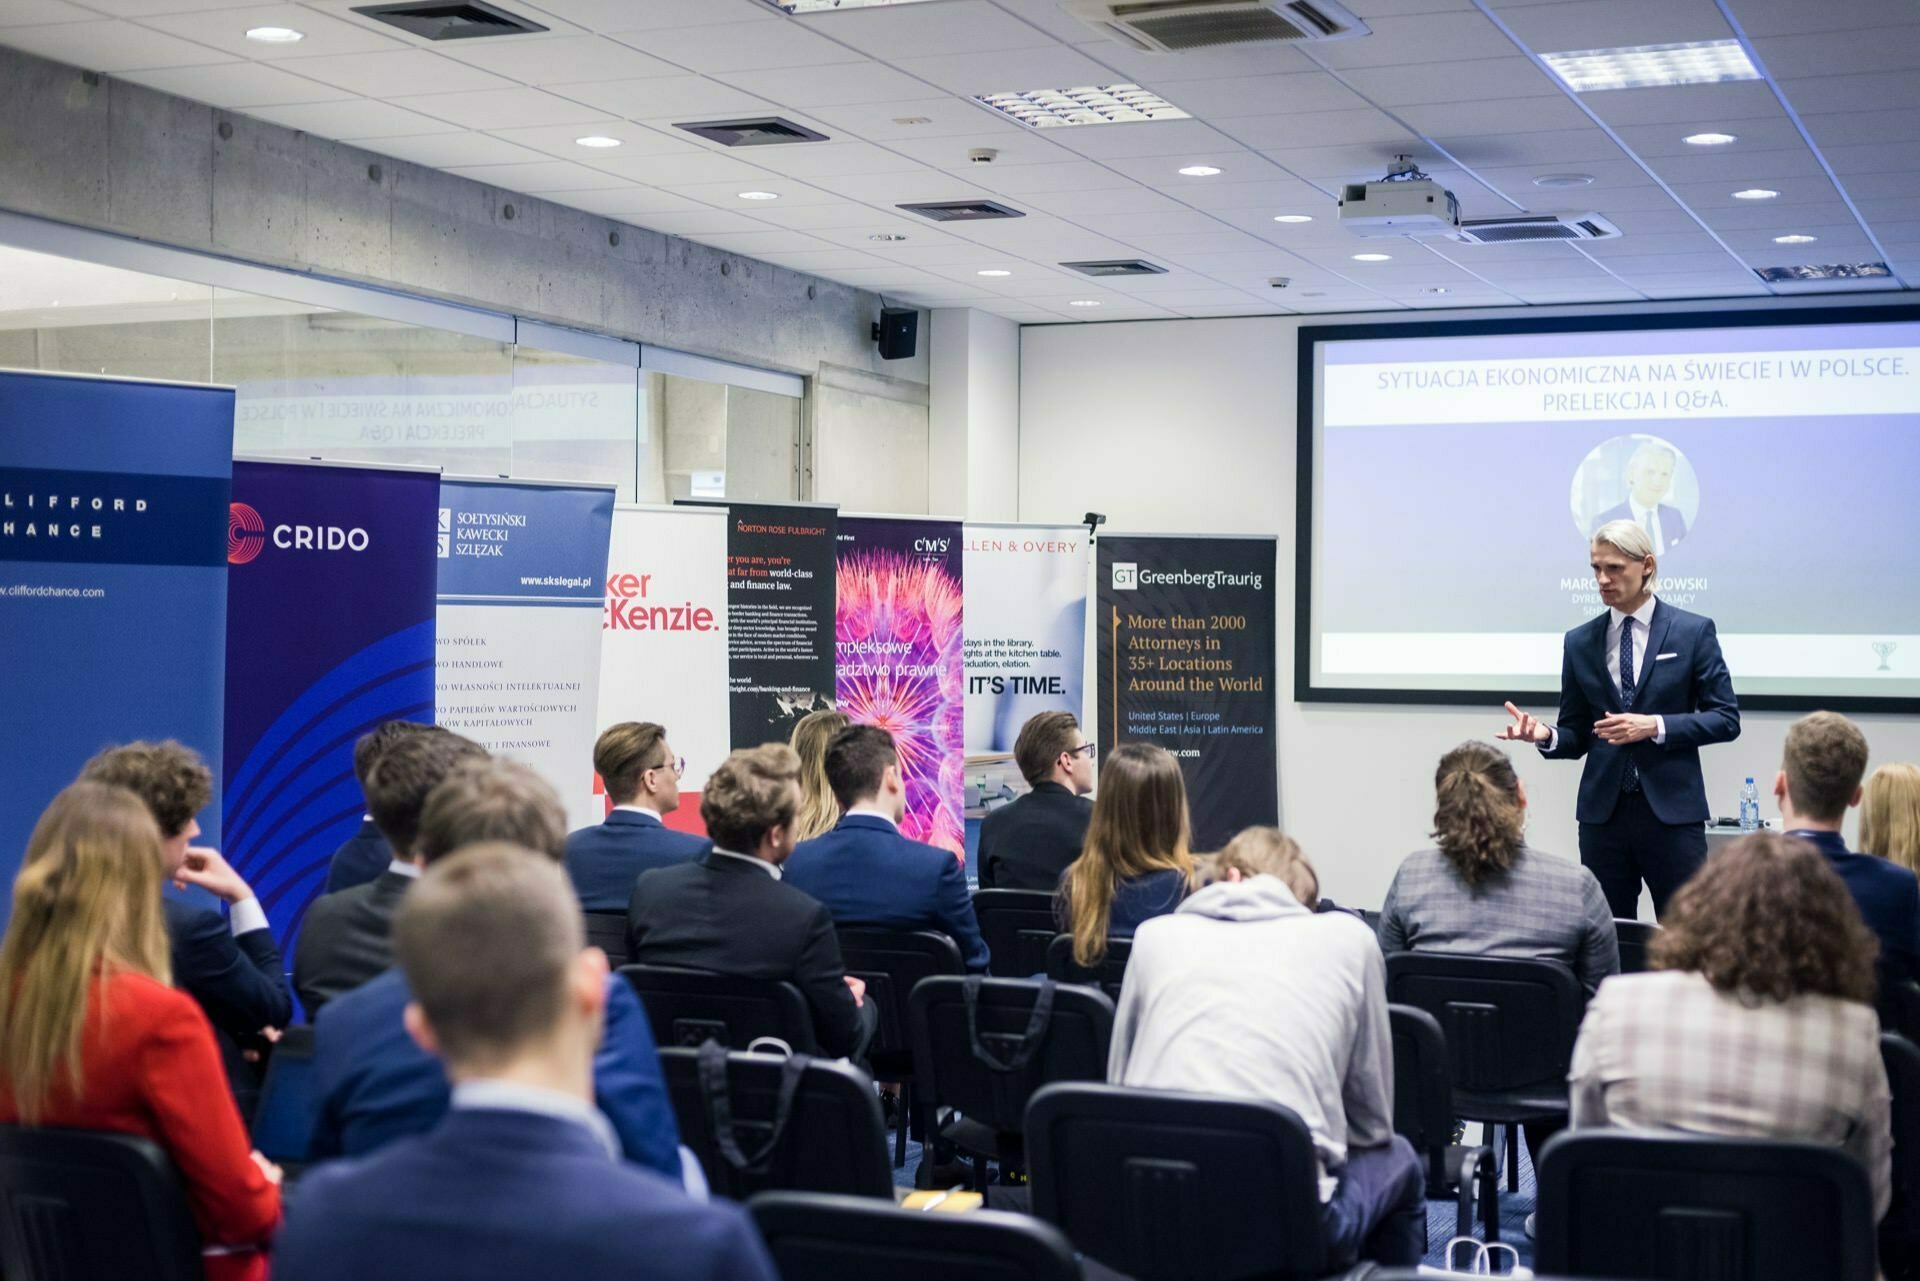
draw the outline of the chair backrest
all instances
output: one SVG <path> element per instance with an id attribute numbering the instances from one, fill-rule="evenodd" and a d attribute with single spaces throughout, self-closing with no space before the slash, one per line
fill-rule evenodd
<path id="1" fill-rule="evenodd" d="M 582 911 L 587 945 L 599 947 L 607 956 L 611 966 L 617 970 L 630 962 L 626 914 L 620 912 Z"/>
<path id="2" fill-rule="evenodd" d="M 285 1028 L 272 1051 L 252 1121 L 251 1138 L 254 1147 L 278 1165 L 297 1167 L 310 1161 L 310 1145 L 319 1109 L 314 1073 L 314 1037 L 312 1025 L 301 1024 Z"/>
<path id="3" fill-rule="evenodd" d="M 1417 1007 L 1434 1016 L 1443 1031 L 1450 1062 L 1449 1077 L 1456 1092 L 1508 1092 L 1533 1088 L 1564 1092 L 1574 1042 L 1584 1010 L 1584 994 L 1569 968 L 1558 962 L 1449 955 L 1431 952 L 1400 952 L 1387 957 L 1387 991 L 1389 1002 Z"/>
<path id="4" fill-rule="evenodd" d="M 728 1052 L 725 1057 L 726 1097 L 716 1100 L 703 1084 L 699 1049 L 664 1048 L 658 1053 L 682 1141 L 699 1158 L 714 1193 L 738 1200 L 771 1188 L 892 1199 L 893 1187 L 885 1122 L 870 1078 L 856 1067 L 825 1059 L 809 1059 L 797 1075 L 784 1121 L 780 1121 L 780 1099 L 789 1061 L 780 1055 Z M 721 1128 L 730 1120 L 736 1150 L 731 1159 L 720 1140 Z"/>
<path id="5" fill-rule="evenodd" d="M 1887 972 L 1884 966 L 1879 966 L 1877 977 L 1877 995 L 1876 1006 L 1883 1031 L 1897 1034 L 1920 1046 L 1920 985 L 1910 979 L 1900 978 Z"/>
<path id="6" fill-rule="evenodd" d="M 1427 1162 L 1429 1188 L 1445 1185 L 1450 1176 L 1445 1164 L 1452 1131 L 1453 1113 L 1446 1040 L 1438 1022 L 1429 1012 L 1409 1005 L 1390 1004 L 1388 1008 L 1393 1051 L 1395 1093 L 1394 1131 L 1404 1137 Z"/>
<path id="7" fill-rule="evenodd" d="M 1028 978 L 1045 971 L 1047 949 L 1060 926 L 1051 892 L 984 888 L 973 893 L 972 902 L 979 927 L 990 952 L 989 973 L 997 977 Z"/>
<path id="8" fill-rule="evenodd" d="M 894 1281 L 907 1276 L 916 1281 L 1079 1281 L 1082 1273 L 1069 1243 L 1056 1228 L 1026 1216 L 985 1210 L 962 1214 L 914 1212 L 866 1199 L 770 1191 L 754 1197 L 747 1205 L 784 1281 Z"/>
<path id="9" fill-rule="evenodd" d="M 1891 1128 L 1893 1143 L 1891 1204 L 1880 1225 L 1882 1240 L 1900 1246 L 1900 1253 L 1909 1258 L 1920 1253 L 1920 1048 L 1901 1034 L 1883 1033 L 1879 1043 L 1892 1095 Z"/>
<path id="10" fill-rule="evenodd" d="M 868 1053 L 877 1070 L 882 1062 L 911 1071 L 911 1043 L 908 1033 L 908 999 L 915 985 L 923 978 L 946 975 L 963 976 L 966 970 L 959 948 L 949 936 L 935 931 L 901 931 L 861 927 L 843 927 L 836 930 L 846 973 L 866 983 L 866 998 L 875 1004 L 879 1022 Z"/>
<path id="11" fill-rule="evenodd" d="M 180 1179 L 168 1157 L 154 1142 L 134 1136 L 84 1131 L 0 1126 L 0 1273 L 14 1281 L 202 1281 L 201 1245 Z"/>
<path id="12" fill-rule="evenodd" d="M 1073 936 L 1062 932 L 1053 937 L 1047 949 L 1045 972 L 1057 982 L 1072 983 L 1098 986 L 1114 1001 L 1118 1001 L 1130 955 L 1132 939 L 1128 938 L 1109 938 L 1104 956 L 1099 966 L 1091 968 L 1081 966 L 1073 958 Z"/>
<path id="13" fill-rule="evenodd" d="M 1615 918 L 1614 923 L 1616 933 L 1621 974 L 1646 973 L 1650 968 L 1648 950 L 1659 933 L 1657 924 L 1635 920 Z"/>
<path id="14" fill-rule="evenodd" d="M 1099 1262 L 1138 1281 L 1231 1281 L 1241 1278 L 1323 1274 L 1327 1256 L 1312 1137 L 1298 1115 L 1275 1103 L 1089 1084 L 1051 1084 L 1037 1093 L 1030 1104 L 1025 1135 L 1033 1212 L 1062 1229 L 1075 1246 Z"/>
<path id="15" fill-rule="evenodd" d="M 1031 1095 L 1048 1081 L 1104 1081 L 1114 1018 L 1113 1003 L 1098 989 L 1033 980 L 971 978 L 938 977 L 922 980 L 910 994 L 909 1021 L 917 1079 L 936 1105 L 948 1106 L 1002 1135 L 1020 1132 Z"/>
<path id="16" fill-rule="evenodd" d="M 1539 1165 L 1536 1258 L 1541 1271 L 1636 1279 L 1686 1278 L 1693 1281 L 1869 1281 L 1876 1273 L 1874 1219 L 1866 1172 L 1855 1158 L 1836 1147 L 1807 1143 L 1696 1135 L 1656 1136 L 1596 1130 L 1563 1133 L 1547 1144 Z"/>
<path id="17" fill-rule="evenodd" d="M 731 1049 L 746 1050 L 757 1038 L 772 1037 L 782 1040 L 795 1052 L 812 1054 L 818 1049 L 810 1010 L 800 989 L 785 981 L 752 979 L 666 967 L 627 965 L 618 971 L 635 990 L 647 1012 L 658 1047 L 696 1047 L 710 1038 Z"/>

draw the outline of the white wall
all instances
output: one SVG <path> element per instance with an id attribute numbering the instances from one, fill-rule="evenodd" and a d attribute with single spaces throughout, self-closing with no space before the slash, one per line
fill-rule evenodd
<path id="1" fill-rule="evenodd" d="M 1020 325 L 1000 317 L 972 309 L 938 309 L 931 313 L 929 353 L 932 513 L 982 521 L 1018 520 L 1019 385 Z"/>
<path id="2" fill-rule="evenodd" d="M 1345 904 L 1377 907 L 1402 856 L 1430 841 L 1433 769 L 1441 753 L 1465 738 L 1490 738 L 1506 720 L 1493 698 L 1485 709 L 1305 704 L 1290 701 L 1294 648 L 1295 376 L 1298 319 L 1273 317 L 1025 327 L 1020 353 L 1020 518 L 1040 520 L 1097 509 L 1110 517 L 1109 531 L 1279 534 L 1278 621 L 1280 818 L 1317 865 L 1326 893 Z M 1740 781 L 1750 773 L 1769 785 L 1792 714 L 1747 713 L 1738 742 L 1708 749 L 1703 756 L 1708 791 L 1717 813 L 1732 813 Z M 1531 841 L 1543 850 L 1578 857 L 1574 809 L 1580 766 L 1513 753 L 1532 801 Z M 1920 721 L 1904 717 L 1860 717 L 1878 762 L 1920 759 Z M 1762 813 L 1777 818 L 1769 798 Z"/>

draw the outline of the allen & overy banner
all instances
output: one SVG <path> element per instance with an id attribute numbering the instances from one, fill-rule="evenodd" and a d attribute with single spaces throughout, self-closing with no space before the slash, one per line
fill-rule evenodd
<path id="1" fill-rule="evenodd" d="M 439 494 L 437 552 L 436 722 L 534 770 L 560 793 L 572 828 L 601 821 L 590 766 L 596 723 L 603 594 L 614 499 L 611 487 L 549 482 L 442 477 Z"/>
<path id="2" fill-rule="evenodd" d="M 353 745 L 361 735 L 392 718 L 430 723 L 434 718 L 437 470 L 425 469 L 242 461 L 234 463 L 230 520 L 225 745 L 225 855 L 256 891 L 288 957 L 307 905 L 322 891 L 330 855 L 359 826 L 364 801 L 352 768 Z"/>
<path id="3" fill-rule="evenodd" d="M 227 599 L 222 523 L 230 498 L 234 392 L 226 388 L 71 375 L 0 371 L 0 710 L 0 777 L 0 891 L 10 885 L 33 826 L 46 805 L 103 746 L 130 740 L 176 738 L 201 753 L 219 778 Z M 218 792 L 200 820 L 209 844 L 219 841 Z M 0 892 L 0 926 L 10 911 L 11 893 Z"/>
<path id="4" fill-rule="evenodd" d="M 963 669 L 962 534 L 960 522 L 918 518 L 843 517 L 839 520 L 836 623 L 837 707 L 857 723 L 878 725 L 894 734 L 908 797 L 902 832 L 911 838 L 946 848 L 964 859 L 965 674 Z"/>
<path id="5" fill-rule="evenodd" d="M 1089 537 L 1084 526 L 969 523 L 964 528 L 966 726 L 965 744 L 968 755 L 1010 753 L 1026 719 L 1045 711 L 1068 711 L 1080 716 L 1083 707 Z"/>
<path id="6" fill-rule="evenodd" d="M 1097 543 L 1098 710 L 1100 751 L 1124 742 L 1155 742 L 1179 757 L 1188 787 L 1194 849 L 1215 851 L 1244 826 L 1277 823 L 1275 592 L 1276 542 L 1269 537 L 1153 536 L 1105 535 Z"/>

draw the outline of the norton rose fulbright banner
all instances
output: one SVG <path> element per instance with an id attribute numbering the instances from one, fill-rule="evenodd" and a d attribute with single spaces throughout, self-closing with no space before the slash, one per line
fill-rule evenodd
<path id="1" fill-rule="evenodd" d="M 811 711 L 832 706 L 835 689 L 835 612 L 837 512 L 833 507 L 728 504 L 728 625 L 732 747 L 743 748 L 769 742 L 787 742 L 796 723 Z"/>

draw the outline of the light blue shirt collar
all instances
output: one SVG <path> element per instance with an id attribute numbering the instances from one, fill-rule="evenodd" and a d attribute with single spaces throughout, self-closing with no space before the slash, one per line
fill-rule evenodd
<path id="1" fill-rule="evenodd" d="M 460 1082 L 452 1088 L 451 1106 L 456 1109 L 507 1111 L 529 1113 L 572 1122 L 586 1128 L 613 1161 L 620 1159 L 620 1145 L 612 1125 L 598 1109 L 565 1092 L 512 1082 L 484 1079 Z"/>

